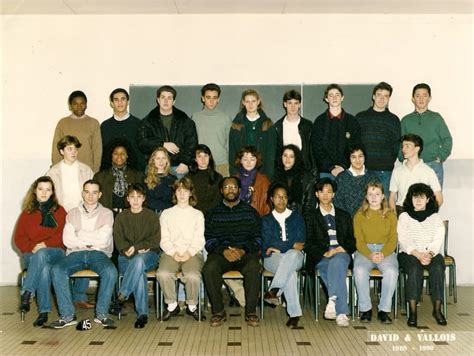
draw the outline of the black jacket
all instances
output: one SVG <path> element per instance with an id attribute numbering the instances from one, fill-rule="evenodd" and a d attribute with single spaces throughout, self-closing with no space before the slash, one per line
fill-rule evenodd
<path id="1" fill-rule="evenodd" d="M 160 118 L 160 110 L 158 105 L 143 119 L 138 129 L 137 136 L 138 147 L 146 157 L 147 161 L 155 149 L 163 146 L 164 142 L 173 142 L 179 147 L 180 151 L 177 155 L 169 153 L 172 167 L 183 163 L 189 166 L 194 158 L 194 151 L 197 144 L 198 144 L 197 133 L 194 121 L 189 118 L 185 112 L 173 107 L 173 116 L 169 135 Z"/>
<path id="2" fill-rule="evenodd" d="M 306 241 L 304 249 L 306 253 L 306 270 L 310 273 L 314 273 L 316 265 L 320 262 L 323 257 L 323 254 L 329 250 L 329 237 L 326 224 L 320 211 L 319 207 L 311 207 L 305 211 L 304 215 L 306 227 Z M 356 251 L 356 242 L 354 236 L 351 216 L 346 212 L 335 207 L 335 214 L 337 237 L 338 242 L 350 256 Z"/>
<path id="3" fill-rule="evenodd" d="M 302 142 L 302 147 L 301 151 L 304 164 L 306 170 L 314 174 L 313 170 L 314 166 L 311 149 L 311 140 L 312 122 L 309 120 L 302 117 L 298 125 L 298 129 Z M 283 122 L 286 115 L 279 120 L 274 124 L 274 126 L 276 133 L 277 152 L 279 153 L 284 145 L 283 142 Z"/>

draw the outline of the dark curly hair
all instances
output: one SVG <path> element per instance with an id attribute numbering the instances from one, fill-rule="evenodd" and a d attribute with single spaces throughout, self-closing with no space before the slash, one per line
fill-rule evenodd
<path id="1" fill-rule="evenodd" d="M 425 209 L 429 215 L 433 214 L 438 212 L 439 206 L 433 191 L 430 186 L 423 183 L 415 183 L 409 187 L 406 197 L 403 203 L 403 207 L 405 212 L 411 212 L 415 211 L 413 204 L 413 197 L 424 196 L 428 199 L 428 201 Z"/>
<path id="2" fill-rule="evenodd" d="M 115 138 L 110 141 L 105 147 L 102 156 L 101 166 L 101 170 L 107 169 L 112 167 L 112 155 L 115 148 L 120 147 L 124 147 L 127 152 L 128 157 L 127 162 L 127 167 L 132 169 L 139 170 L 138 161 L 131 143 L 128 139 L 124 138 Z"/>

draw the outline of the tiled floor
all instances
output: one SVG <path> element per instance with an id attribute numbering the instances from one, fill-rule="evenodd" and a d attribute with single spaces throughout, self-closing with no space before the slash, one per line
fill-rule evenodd
<path id="1" fill-rule="evenodd" d="M 163 323 L 155 319 L 154 310 L 150 310 L 150 323 L 143 329 L 133 329 L 135 315 L 128 304 L 129 313 L 116 323 L 117 329 L 105 329 L 93 323 L 91 331 L 78 331 L 73 327 L 58 330 L 32 327 L 32 323 L 36 316 L 36 307 L 27 314 L 25 322 L 19 320 L 17 287 L 0 287 L 0 355 L 7 355 L 142 355 L 386 355 L 390 354 L 465 355 L 474 355 L 474 287 L 458 287 L 458 304 L 448 304 L 448 327 L 437 326 L 432 317 L 429 296 L 425 297 L 420 309 L 418 329 L 407 328 L 406 317 L 401 315 L 392 325 L 383 325 L 375 320 L 368 324 L 362 324 L 358 321 L 352 322 L 349 328 L 338 328 L 334 322 L 321 319 L 318 323 L 312 319 L 312 312 L 306 308 L 298 330 L 290 330 L 285 326 L 286 316 L 282 308 L 265 308 L 265 318 L 259 328 L 248 327 L 243 319 L 243 308 L 228 308 L 228 321 L 221 328 L 211 328 L 207 321 L 199 323 L 182 311 L 181 315 Z M 78 319 L 93 318 L 92 311 L 79 310 Z M 50 316 L 50 322 L 58 317 L 54 311 Z"/>

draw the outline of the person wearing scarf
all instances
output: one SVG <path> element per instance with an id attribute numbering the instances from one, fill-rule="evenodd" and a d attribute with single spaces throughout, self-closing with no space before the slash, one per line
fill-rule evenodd
<path id="1" fill-rule="evenodd" d="M 22 254 L 24 265 L 27 270 L 20 292 L 20 310 L 24 316 L 30 309 L 30 302 L 31 296 L 36 295 L 39 315 L 32 325 L 41 327 L 48 319 L 48 313 L 52 310 L 51 295 L 51 278 L 50 271 L 52 266 L 64 257 L 64 246 L 62 240 L 62 234 L 65 223 L 66 212 L 59 204 L 55 193 L 53 181 L 50 177 L 44 176 L 35 180 L 31 186 L 25 198 L 22 212 L 18 220 L 14 236 L 15 244 Z"/>
<path id="2" fill-rule="evenodd" d="M 240 169 L 236 175 L 241 181 L 242 187 L 241 185 L 240 199 L 255 208 L 260 216 L 264 216 L 270 212 L 270 207 L 267 200 L 267 192 L 270 185 L 270 182 L 267 176 L 259 171 L 262 164 L 262 160 L 261 155 L 255 146 L 244 146 L 239 150 L 235 164 Z"/>
<path id="3" fill-rule="evenodd" d="M 407 323 L 409 327 L 417 327 L 417 305 L 420 300 L 423 287 L 423 270 L 427 269 L 429 273 L 429 280 L 433 305 L 433 316 L 438 325 L 447 325 L 446 319 L 441 310 L 443 295 L 445 270 L 444 257 L 441 252 L 445 230 L 443 222 L 438 213 L 438 204 L 432 189 L 424 183 L 417 183 L 410 186 L 403 205 L 404 211 L 399 217 L 397 228 L 400 248 L 400 252 L 398 258 L 401 270 L 407 275 L 406 292 L 406 297 L 409 302 L 409 317 Z"/>

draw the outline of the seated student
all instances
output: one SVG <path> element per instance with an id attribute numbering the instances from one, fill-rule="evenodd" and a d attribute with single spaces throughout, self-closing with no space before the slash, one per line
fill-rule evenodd
<path id="1" fill-rule="evenodd" d="M 209 209 L 217 205 L 222 199 L 220 192 L 219 185 L 222 180 L 222 175 L 216 171 L 213 155 L 209 147 L 203 144 L 196 145 L 195 153 L 195 157 L 190 167 L 190 172 L 187 176 L 192 180 L 197 201 L 195 208 L 201 211 L 205 214 Z"/>
<path id="2" fill-rule="evenodd" d="M 62 161 L 62 157 L 57 152 L 58 143 L 64 136 L 76 136 L 84 145 L 83 149 L 78 153 L 80 161 L 86 164 L 92 169 L 94 173 L 98 172 L 100 167 L 102 152 L 102 143 L 99 123 L 96 119 L 85 114 L 87 107 L 87 98 L 84 92 L 77 90 L 71 93 L 68 98 L 69 109 L 72 114 L 59 120 L 56 127 L 52 143 L 52 164 L 54 165 Z"/>
<path id="3" fill-rule="evenodd" d="M 171 172 L 171 166 L 169 156 L 165 148 L 159 147 L 153 151 L 149 159 L 147 172 L 145 180 L 146 188 L 146 193 L 147 207 L 153 210 L 159 215 L 163 210 L 172 207 L 172 196 L 173 194 L 172 187 L 177 178 Z"/>
<path id="4" fill-rule="evenodd" d="M 372 317 L 372 306 L 370 298 L 369 273 L 375 266 L 383 273 L 382 282 L 382 288 L 377 317 L 383 323 L 389 324 L 393 321 L 388 317 L 392 306 L 391 301 L 397 285 L 399 267 L 395 250 L 397 243 L 397 221 L 396 214 L 389 209 L 383 190 L 383 184 L 378 182 L 370 182 L 367 186 L 365 199 L 361 207 L 354 216 L 354 232 L 357 250 L 355 254 L 353 272 L 357 289 L 360 315 L 361 322 L 370 322 Z"/>
<path id="5" fill-rule="evenodd" d="M 52 277 L 54 289 L 56 294 L 60 319 L 50 324 L 50 327 L 58 329 L 77 324 L 71 293 L 69 287 L 69 275 L 84 269 L 89 269 L 97 273 L 100 278 L 99 289 L 94 321 L 104 326 L 111 326 L 115 322 L 106 316 L 108 312 L 114 288 L 117 278 L 117 271 L 110 259 L 113 248 L 113 239 L 112 235 L 113 219 L 112 211 L 104 207 L 98 202 L 101 195 L 101 188 L 99 183 L 91 179 L 85 182 L 82 193 L 84 202 L 69 212 L 66 218 L 66 223 L 63 234 L 63 242 L 66 247 L 66 257 L 54 265 L 52 269 Z"/>
<path id="6" fill-rule="evenodd" d="M 262 231 L 264 266 L 266 270 L 274 273 L 274 277 L 271 283 L 269 291 L 264 294 L 264 300 L 271 304 L 279 305 L 279 297 L 283 294 L 286 300 L 287 312 L 289 316 L 286 326 L 295 329 L 298 325 L 299 319 L 302 315 L 301 306 L 299 300 L 299 293 L 297 285 L 297 271 L 303 266 L 304 255 L 302 251 L 304 246 L 306 231 L 303 217 L 297 211 L 293 211 L 287 208 L 288 198 L 288 189 L 284 184 L 277 182 L 270 187 L 268 194 L 274 208 L 270 214 L 266 215 L 262 218 Z"/>
<path id="7" fill-rule="evenodd" d="M 327 289 L 329 298 L 324 314 L 325 319 L 336 320 L 336 324 L 341 327 L 349 327 L 347 299 L 346 279 L 348 267 L 351 261 L 351 256 L 355 249 L 352 220 L 349 214 L 341 209 L 335 208 L 332 202 L 336 191 L 336 184 L 331 178 L 327 177 L 319 180 L 316 185 L 315 194 L 319 202 L 319 207 L 309 207 L 304 216 L 306 224 L 307 233 L 305 246 L 307 271 L 313 271 L 317 269 Z"/>
<path id="8" fill-rule="evenodd" d="M 186 294 L 186 314 L 192 315 L 195 320 L 199 321 L 198 302 L 198 297 L 200 290 L 201 272 L 204 262 L 201 252 L 204 246 L 204 218 L 203 213 L 192 206 L 196 204 L 196 199 L 192 182 L 189 178 L 185 177 L 175 181 L 173 201 L 176 205 L 163 211 L 160 217 L 161 231 L 161 241 L 160 245 L 163 252 L 156 275 L 164 294 L 167 308 L 162 317 L 163 322 L 180 313 L 180 308 L 178 304 L 175 283 L 178 278 L 185 284 Z M 204 314 L 200 320 L 205 320 Z"/>
<path id="9" fill-rule="evenodd" d="M 272 120 L 268 118 L 262 108 L 263 106 L 260 96 L 256 90 L 252 89 L 247 89 L 242 94 L 241 102 L 240 106 L 241 110 L 236 116 L 233 121 L 229 135 L 229 164 L 230 174 L 235 175 L 238 170 L 234 164 L 235 159 L 238 153 L 243 146 L 255 146 L 262 156 L 262 172 L 271 179 L 274 173 L 276 149 L 276 134 L 274 129 Z"/>
<path id="10" fill-rule="evenodd" d="M 116 247 L 120 254 L 118 261 L 120 274 L 123 278 L 118 294 L 117 301 L 111 308 L 117 314 L 121 309 L 121 305 L 133 292 L 135 303 L 135 307 L 138 317 L 134 325 L 137 328 L 142 328 L 148 323 L 148 300 L 147 277 L 146 272 L 156 268 L 160 255 L 160 226 L 158 217 L 150 210 L 144 208 L 146 196 L 144 187 L 140 184 L 130 184 L 127 190 L 127 201 L 131 207 L 117 215 L 114 223 L 113 234 Z"/>
<path id="11" fill-rule="evenodd" d="M 365 147 L 361 144 L 355 144 L 348 147 L 347 153 L 350 163 L 350 167 L 338 175 L 335 180 L 338 188 L 338 192 L 334 199 L 334 205 L 339 208 L 346 211 L 353 217 L 364 201 L 365 191 L 367 184 L 371 182 L 376 182 L 380 180 L 377 175 L 369 171 L 365 167 Z"/>
<path id="12" fill-rule="evenodd" d="M 36 294 L 39 316 L 34 322 L 33 326 L 42 326 L 48 319 L 48 314 L 52 309 L 51 296 L 51 280 L 50 271 L 52 266 L 64 257 L 64 246 L 62 240 L 62 234 L 65 223 L 66 212 L 59 204 L 56 196 L 53 182 L 50 177 L 42 176 L 35 180 L 28 191 L 23 204 L 23 210 L 18 220 L 14 236 L 15 244 L 22 253 L 25 266 L 28 270 L 20 292 L 21 298 L 20 311 L 26 314 L 30 309 L 30 297 Z"/>
<path id="13" fill-rule="evenodd" d="M 442 247 L 444 239 L 445 228 L 438 211 L 438 204 L 432 189 L 427 185 L 420 182 L 409 187 L 403 206 L 404 211 L 399 217 L 397 228 L 400 248 L 398 258 L 401 270 L 407 275 L 406 298 L 409 303 L 409 317 L 407 321 L 408 326 L 417 327 L 417 305 L 420 300 L 423 287 L 423 269 L 428 269 L 433 310 L 432 314 L 438 325 L 447 325 L 447 321 L 441 310 L 443 295 L 445 272 L 444 258 L 442 254 Z"/>
<path id="14" fill-rule="evenodd" d="M 203 268 L 202 273 L 212 307 L 212 317 L 210 321 L 212 327 L 221 326 L 226 319 L 226 314 L 222 298 L 222 274 L 228 271 L 235 270 L 240 271 L 244 278 L 245 298 L 246 302 L 245 309 L 245 320 L 249 326 L 259 326 L 260 322 L 256 313 L 259 291 L 261 266 L 259 260 L 259 254 L 261 247 L 261 227 L 260 218 L 256 210 L 239 199 L 240 187 L 240 180 L 235 177 L 226 177 L 221 184 L 221 192 L 224 200 L 218 205 L 207 212 L 205 218 L 205 227 L 206 249 L 209 254 Z"/>
<path id="15" fill-rule="evenodd" d="M 143 173 L 139 170 L 138 163 L 135 153 L 132 149 L 128 140 L 121 138 L 117 138 L 111 140 L 105 148 L 100 171 L 94 175 L 94 179 L 98 181 L 102 187 L 102 195 L 99 201 L 105 207 L 112 210 L 115 216 L 120 212 L 126 208 L 126 195 L 129 184 L 143 183 Z"/>
<path id="16" fill-rule="evenodd" d="M 61 138 L 57 144 L 57 149 L 64 160 L 57 163 L 48 170 L 45 175 L 50 176 L 54 183 L 57 198 L 60 205 L 68 212 L 72 209 L 77 207 L 82 201 L 82 191 L 84 183 L 93 177 L 93 173 L 90 167 L 78 160 L 78 151 L 82 146 L 77 137 L 68 135 Z M 86 293 L 89 283 L 89 278 L 79 278 L 74 281 L 73 299 L 76 306 L 81 308 L 90 309 L 94 308 L 94 304 L 88 301 Z"/>
<path id="17" fill-rule="evenodd" d="M 265 174 L 260 172 L 260 168 L 262 165 L 262 156 L 255 146 L 245 146 L 241 148 L 236 156 L 235 165 L 240 168 L 236 175 L 239 179 L 241 183 L 240 195 L 239 199 L 255 208 L 260 216 L 267 215 L 270 211 L 270 207 L 267 200 L 267 192 L 270 185 L 270 180 Z"/>
<path id="18" fill-rule="evenodd" d="M 299 148 L 292 144 L 282 146 L 280 153 L 277 157 L 277 166 L 275 174 L 274 181 L 283 183 L 288 186 L 288 205 L 289 209 L 298 211 L 301 214 L 304 205 L 308 200 L 312 184 L 313 177 L 309 171 L 305 167 Z"/>

